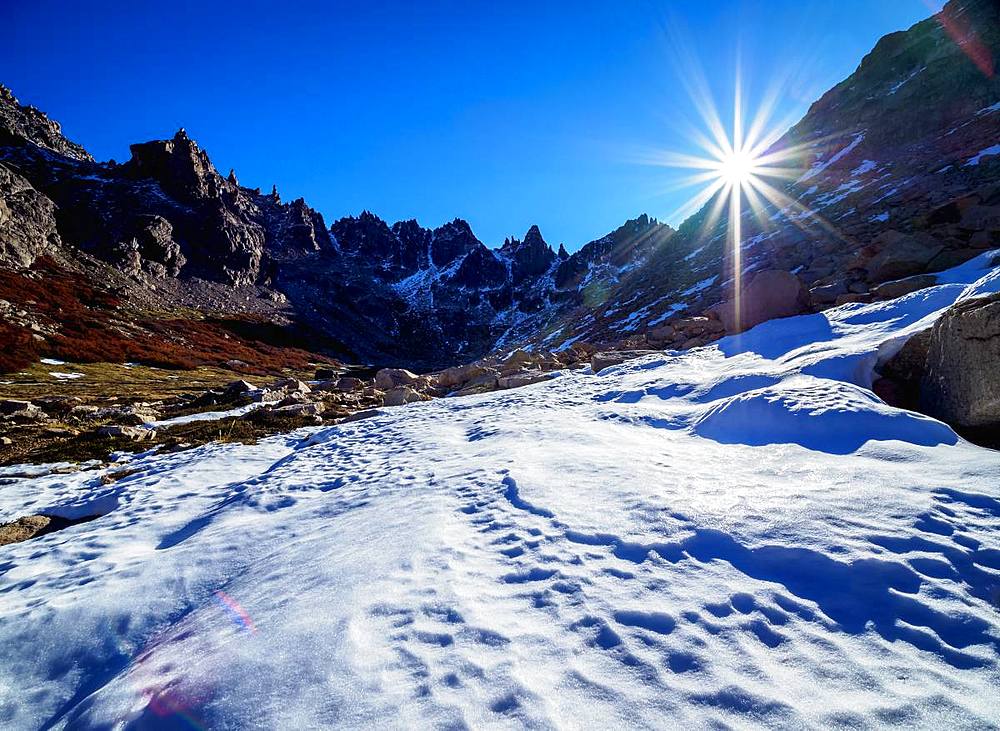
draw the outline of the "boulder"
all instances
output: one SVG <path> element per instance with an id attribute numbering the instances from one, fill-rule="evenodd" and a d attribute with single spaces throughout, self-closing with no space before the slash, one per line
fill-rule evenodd
<path id="1" fill-rule="evenodd" d="M 405 369 L 397 368 L 383 368 L 376 373 L 375 380 L 375 387 L 380 390 L 387 391 L 400 386 L 404 386 L 413 384 L 417 382 L 419 377 L 415 374 Z"/>
<path id="2" fill-rule="evenodd" d="M 517 349 L 501 362 L 501 375 L 509 375 L 533 366 L 537 365 L 534 357 L 527 352 L 521 349 Z"/>
<path id="3" fill-rule="evenodd" d="M 334 369 L 327 367 L 316 368 L 315 376 L 315 380 L 331 380 L 336 377 L 337 373 Z"/>
<path id="4" fill-rule="evenodd" d="M 606 351 L 594 353 L 591 359 L 591 365 L 592 369 L 595 374 L 606 368 L 623 363 L 627 361 L 648 355 L 661 353 L 654 350 L 618 350 L 616 351 Z"/>
<path id="5" fill-rule="evenodd" d="M 98 428 L 96 433 L 100 436 L 111 438 L 119 438 L 134 441 L 142 441 L 154 439 L 157 431 L 139 426 L 117 425 L 109 425 Z"/>
<path id="6" fill-rule="evenodd" d="M 780 270 L 765 270 L 756 274 L 749 282 L 744 285 L 738 313 L 733 301 L 727 301 L 718 306 L 716 313 L 726 332 L 731 334 L 741 332 L 772 319 L 787 317 L 803 313 L 808 309 L 810 302 L 809 294 L 801 280 L 795 275 L 789 272 Z"/>
<path id="7" fill-rule="evenodd" d="M 816 286 L 809 290 L 810 297 L 813 304 L 819 306 L 833 305 L 838 297 L 847 293 L 848 291 L 846 282 L 838 281 L 832 283 Z"/>
<path id="8" fill-rule="evenodd" d="M 408 386 L 398 386 L 387 391 L 384 396 L 383 401 L 383 406 L 399 406 L 408 403 L 425 400 L 428 398 Z"/>
<path id="9" fill-rule="evenodd" d="M 836 307 L 844 304 L 853 303 L 870 303 L 873 297 L 869 294 L 846 293 L 838 296 L 835 302 Z"/>
<path id="10" fill-rule="evenodd" d="M 875 286 L 871 291 L 872 297 L 876 300 L 883 300 L 894 299 L 918 290 L 933 286 L 937 283 L 937 278 L 930 274 L 922 274 L 891 281 Z"/>
<path id="11" fill-rule="evenodd" d="M 30 401 L 15 399 L 4 399 L 0 401 L 0 415 L 8 416 L 31 409 L 33 405 Z"/>
<path id="12" fill-rule="evenodd" d="M 290 404 L 274 408 L 271 413 L 277 416 L 282 417 L 315 416 L 321 415 L 325 409 L 324 403 L 318 402 L 307 402 L 305 403 Z"/>
<path id="13" fill-rule="evenodd" d="M 649 339 L 656 341 L 669 342 L 673 340 L 676 334 L 676 329 L 670 325 L 664 325 L 651 330 L 647 334 Z"/>
<path id="14" fill-rule="evenodd" d="M 86 420 L 96 418 L 100 410 L 99 407 L 91 405 L 77 405 L 70 410 L 67 416 L 73 420 Z"/>
<path id="15" fill-rule="evenodd" d="M 277 391 L 307 393 L 311 393 L 311 387 L 303 381 L 293 378 L 282 378 L 270 385 L 270 390 Z"/>
<path id="16" fill-rule="evenodd" d="M 160 419 L 160 413 L 145 403 L 137 403 L 123 406 L 115 406 L 98 409 L 94 414 L 94 418 L 112 420 L 122 425 L 139 426 Z"/>
<path id="17" fill-rule="evenodd" d="M 363 389 L 364 383 L 361 379 L 354 377 L 341 377 L 336 383 L 336 390 L 343 392 L 351 392 Z"/>
<path id="18" fill-rule="evenodd" d="M 256 386 L 249 382 L 241 379 L 231 382 L 225 386 L 222 396 L 224 400 L 234 400 L 250 392 L 258 390 Z"/>
<path id="19" fill-rule="evenodd" d="M 49 416 L 40 408 L 31 402 L 12 399 L 0 402 L 0 412 L 3 416 L 3 419 L 19 423 L 26 423 L 42 421 L 46 420 Z"/>
<path id="20" fill-rule="evenodd" d="M 452 367 L 433 375 L 437 385 L 443 388 L 452 388 L 466 383 L 476 378 L 489 374 L 495 375 L 495 372 L 479 364 L 474 363 Z"/>
<path id="21" fill-rule="evenodd" d="M 557 374 L 549 372 L 535 371 L 517 373 L 506 376 L 502 376 L 498 378 L 498 388 L 505 389 L 518 388 L 554 378 Z"/>
<path id="22" fill-rule="evenodd" d="M 882 377 L 873 384 L 873 389 L 878 396 L 891 405 L 912 410 L 918 410 L 920 387 L 925 372 L 932 330 L 929 328 L 911 335 L 898 351 L 876 365 L 876 370 Z"/>
<path id="23" fill-rule="evenodd" d="M 920 405 L 925 412 L 958 427 L 1000 427 L 1000 369 L 1000 293 L 986 297 L 963 300 L 952 306 L 933 326 L 927 358 L 927 368 L 921 384 Z"/>
<path id="24" fill-rule="evenodd" d="M 874 243 L 879 250 L 878 254 L 867 263 L 865 267 L 872 282 L 882 282 L 899 279 L 924 272 L 929 264 L 944 248 L 936 239 L 926 233 L 919 233 L 908 235 L 895 231 L 887 231 L 876 238 Z"/>

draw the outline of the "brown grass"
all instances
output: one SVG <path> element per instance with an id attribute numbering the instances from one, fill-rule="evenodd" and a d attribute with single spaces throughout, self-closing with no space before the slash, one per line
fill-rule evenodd
<path id="1" fill-rule="evenodd" d="M 136 317 L 121 319 L 121 302 L 115 295 L 94 285 L 82 274 L 65 269 L 49 258 L 41 257 L 26 273 L 0 269 L 0 298 L 30 312 L 44 325 L 55 330 L 55 334 L 38 341 L 26 327 L 0 321 L 0 373 L 19 371 L 44 356 L 79 363 L 111 363 L 134 362 L 165 368 L 190 370 L 202 366 L 227 367 L 240 373 L 273 374 L 286 369 L 307 369 L 313 363 L 331 360 L 297 346 L 287 331 L 260 318 L 242 316 L 201 319 Z"/>

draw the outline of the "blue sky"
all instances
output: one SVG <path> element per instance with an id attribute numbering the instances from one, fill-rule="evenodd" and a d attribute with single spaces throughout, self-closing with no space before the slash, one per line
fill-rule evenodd
<path id="1" fill-rule="evenodd" d="M 390 221 L 412 217 L 431 227 L 462 216 L 489 246 L 538 224 L 547 240 L 572 250 L 643 212 L 678 224 L 673 215 L 691 192 L 675 190 L 676 173 L 636 162 L 640 150 L 694 151 L 685 125 L 699 124 L 678 58 L 696 56 L 726 119 L 738 58 L 750 107 L 778 79 L 783 80 L 777 117 L 800 117 L 817 96 L 850 73 L 882 34 L 908 27 L 932 12 L 925 0 L 687 0 L 619 2 L 393 2 L 241 3 L 238 11 L 222 3 L 68 3 L 45 0 L 5 0 L 0 5 L 0 25 L 6 29 L 0 49 L 0 81 L 62 123 L 66 133 L 101 159 L 126 160 L 130 142 L 166 137 L 182 126 L 206 149 L 223 175 L 234 167 L 242 184 L 269 189 L 274 182 L 285 200 L 302 196 L 330 220 L 369 209 Z"/>

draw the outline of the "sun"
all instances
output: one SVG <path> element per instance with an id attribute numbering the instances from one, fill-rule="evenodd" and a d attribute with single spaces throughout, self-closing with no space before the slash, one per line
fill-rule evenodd
<path id="1" fill-rule="evenodd" d="M 735 150 L 723 156 L 719 163 L 718 171 L 720 176 L 729 186 L 743 186 L 751 184 L 760 167 L 758 163 L 759 158 L 750 151 L 744 150 Z"/>
<path id="2" fill-rule="evenodd" d="M 778 95 L 770 93 L 747 121 L 744 112 L 738 77 L 732 107 L 732 125 L 723 124 L 713 100 L 707 91 L 692 96 L 695 108 L 701 112 L 702 129 L 692 128 L 694 148 L 701 148 L 695 153 L 660 152 L 651 156 L 648 161 L 659 166 L 693 171 L 680 179 L 675 188 L 695 187 L 699 189 L 670 216 L 682 221 L 704 209 L 699 231 L 708 236 L 715 235 L 717 224 L 724 214 L 727 221 L 724 231 L 727 241 L 727 264 L 731 272 L 732 297 L 738 319 L 740 311 L 744 223 L 747 218 L 755 219 L 759 230 L 771 229 L 782 215 L 800 228 L 808 220 L 816 218 L 816 214 L 786 192 L 784 184 L 800 177 L 802 172 L 800 162 L 805 148 L 800 145 L 787 146 L 779 143 L 791 123 L 789 117 L 777 123 L 771 119 Z M 770 209 L 778 211 L 773 216 Z"/>

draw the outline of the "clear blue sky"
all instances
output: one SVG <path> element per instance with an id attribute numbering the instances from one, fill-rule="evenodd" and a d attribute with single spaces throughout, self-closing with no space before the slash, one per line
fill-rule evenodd
<path id="1" fill-rule="evenodd" d="M 167 137 L 182 125 L 207 150 L 223 175 L 233 166 L 242 184 L 269 189 L 274 182 L 285 199 L 302 196 L 330 220 L 369 209 L 390 221 L 413 217 L 432 227 L 458 216 L 468 219 L 481 240 L 492 246 L 537 222 L 548 242 L 574 249 L 642 212 L 667 220 L 688 194 L 670 189 L 672 172 L 636 163 L 636 149 L 688 150 L 683 123 L 698 119 L 679 75 L 678 50 L 685 43 L 698 58 L 724 111 L 731 92 L 738 53 L 746 77 L 750 103 L 773 79 L 787 75 L 778 112 L 800 116 L 819 94 L 850 73 L 882 34 L 908 27 L 932 12 L 925 0 L 683 0 L 595 2 L 391 2 L 241 3 L 238 10 L 216 2 L 54 2 L 50 0 L 1 0 L 0 81 L 62 123 L 67 134 L 101 159 L 126 160 L 130 142 Z"/>

